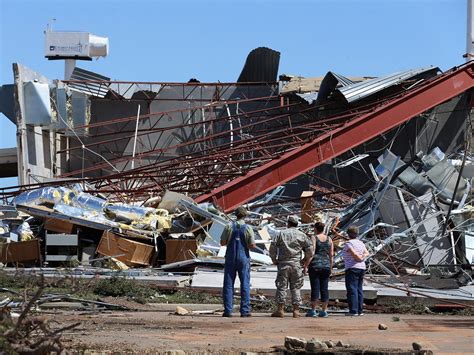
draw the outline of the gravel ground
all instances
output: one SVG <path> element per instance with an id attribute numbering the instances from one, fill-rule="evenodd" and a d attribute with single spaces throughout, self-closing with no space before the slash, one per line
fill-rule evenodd
<path id="1" fill-rule="evenodd" d="M 115 352 L 164 352 L 168 350 L 183 350 L 187 352 L 203 352 L 214 353 L 250 351 L 271 352 L 274 346 L 283 346 L 285 336 L 292 336 L 309 339 L 341 341 L 354 346 L 374 348 L 386 348 L 411 350 L 413 342 L 423 343 L 423 349 L 431 349 L 435 354 L 452 353 L 474 353 L 474 319 L 470 317 L 433 315 L 366 314 L 362 317 L 346 317 L 342 314 L 333 314 L 327 319 L 302 317 L 294 320 L 289 313 L 284 319 L 271 318 L 269 314 L 255 313 L 249 318 L 239 318 L 238 313 L 232 318 L 223 318 L 218 314 L 192 315 L 180 316 L 164 311 L 148 310 L 129 312 L 110 311 L 97 313 L 60 310 L 54 316 L 54 321 L 58 322 L 58 327 L 79 321 L 81 326 L 63 335 L 63 343 L 71 350 L 77 349 L 104 350 Z M 386 330 L 379 330 L 380 322 L 388 326 Z"/>

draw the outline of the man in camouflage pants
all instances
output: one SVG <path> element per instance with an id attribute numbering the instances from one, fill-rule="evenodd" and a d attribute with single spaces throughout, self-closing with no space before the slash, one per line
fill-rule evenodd
<path id="1" fill-rule="evenodd" d="M 305 255 L 303 262 L 312 257 L 313 253 L 311 239 L 302 232 L 296 228 L 298 225 L 298 218 L 295 216 L 288 216 L 287 228 L 276 232 L 270 247 L 270 256 L 274 264 L 278 266 L 278 273 L 275 283 L 277 288 L 276 295 L 276 300 L 278 307 L 276 311 L 272 313 L 272 317 L 284 317 L 284 308 L 288 283 L 291 292 L 293 308 L 293 317 L 299 317 L 299 307 L 301 303 L 301 297 L 300 290 L 304 283 L 304 279 L 301 256 L 301 252 L 304 251 Z"/>

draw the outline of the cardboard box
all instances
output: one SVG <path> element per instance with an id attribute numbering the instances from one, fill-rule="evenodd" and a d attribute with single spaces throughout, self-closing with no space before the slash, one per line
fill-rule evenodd
<path id="1" fill-rule="evenodd" d="M 194 239 L 167 239 L 166 242 L 166 264 L 186 260 L 193 259 L 196 253 L 197 247 L 197 241 Z"/>
<path id="2" fill-rule="evenodd" d="M 0 244 L 0 262 L 5 263 L 16 263 L 40 261 L 41 260 L 40 247 L 40 243 L 39 239 L 33 239 L 28 241 L 18 242 L 4 243 Z"/>
<path id="3" fill-rule="evenodd" d="M 131 240 L 107 231 L 104 231 L 100 242 L 97 249 L 97 253 L 106 256 L 111 256 L 129 266 L 146 265 L 150 265 L 151 260 L 154 253 L 154 247 L 146 244 Z"/>
<path id="4" fill-rule="evenodd" d="M 59 219 L 49 218 L 51 219 L 47 219 L 44 225 L 44 229 L 48 231 L 60 233 L 70 234 L 74 234 L 76 231 L 76 226 L 73 224 L 69 222 L 58 220 Z"/>

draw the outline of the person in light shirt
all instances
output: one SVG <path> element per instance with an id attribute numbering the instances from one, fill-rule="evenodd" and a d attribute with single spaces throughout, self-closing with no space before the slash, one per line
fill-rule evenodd
<path id="1" fill-rule="evenodd" d="M 363 242 L 358 239 L 358 228 L 355 226 L 350 226 L 347 231 L 350 240 L 345 243 L 343 251 L 343 255 L 345 266 L 345 281 L 349 311 L 346 315 L 351 316 L 363 316 L 363 281 L 366 268 L 365 260 L 370 255 Z"/>

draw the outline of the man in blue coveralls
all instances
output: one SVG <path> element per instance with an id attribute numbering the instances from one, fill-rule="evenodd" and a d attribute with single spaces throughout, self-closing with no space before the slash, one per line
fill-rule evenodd
<path id="1" fill-rule="evenodd" d="M 224 277 L 223 294 L 224 310 L 223 317 L 232 317 L 234 286 L 236 275 L 238 273 L 241 286 L 241 300 L 240 309 L 241 317 L 247 317 L 251 316 L 250 309 L 250 257 L 249 250 L 255 248 L 256 244 L 252 227 L 246 224 L 244 219 L 248 211 L 243 207 L 238 207 L 235 212 L 237 220 L 231 224 L 227 225 L 221 238 L 221 246 L 227 246 L 225 258 Z"/>

